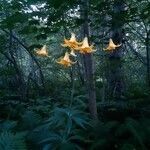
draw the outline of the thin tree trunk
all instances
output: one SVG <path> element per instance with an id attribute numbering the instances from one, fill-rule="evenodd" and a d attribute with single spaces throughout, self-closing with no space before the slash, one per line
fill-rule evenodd
<path id="1" fill-rule="evenodd" d="M 25 49 L 29 54 L 37 66 L 39 70 L 41 82 L 43 87 L 43 92 L 47 91 L 46 90 L 45 82 L 44 81 L 44 77 L 41 67 L 39 63 L 32 53 L 27 46 L 23 43 L 13 34 L 12 33 L 12 37 L 24 48 L 25 48 Z M 6 34 L 10 35 L 10 33 L 8 31 L 4 30 L 3 30 Z"/>
<path id="2" fill-rule="evenodd" d="M 149 46 L 150 42 L 149 44 L 150 36 L 149 38 L 150 34 L 148 30 L 147 34 L 146 41 L 145 39 L 146 47 L 147 61 L 147 79 L 148 85 L 150 88 L 150 50 Z"/>
<path id="3" fill-rule="evenodd" d="M 109 91 L 108 89 L 109 94 L 108 94 L 110 99 L 121 100 L 124 92 L 125 86 L 123 76 L 123 71 L 122 62 L 123 52 L 121 47 L 117 47 L 114 52 L 109 55 L 109 60 L 108 64 L 109 68 L 109 74 L 107 79 L 108 81 Z M 114 5 L 113 10 L 114 11 L 112 17 L 112 38 L 115 44 L 118 44 L 122 43 L 123 37 L 123 28 L 124 22 L 121 20 L 123 19 L 121 14 L 125 11 L 124 8 L 124 2 L 121 0 L 117 0 L 119 1 L 114 1 Z"/>
<path id="4" fill-rule="evenodd" d="M 94 78 L 93 64 L 92 55 L 90 54 L 86 54 L 84 55 L 83 56 L 84 61 L 85 77 L 86 85 L 88 93 L 88 101 L 89 109 L 91 116 L 93 119 L 97 119 L 98 118 L 97 114 L 96 97 L 95 85 Z M 87 0 L 83 0 L 83 5 L 81 7 L 84 9 L 81 12 L 81 19 L 82 17 L 84 21 L 83 28 L 83 35 L 85 38 L 85 36 L 89 38 L 89 32 L 88 17 L 89 5 L 89 1 Z"/>
<path id="5" fill-rule="evenodd" d="M 77 61 L 77 67 L 78 75 L 82 85 L 84 85 L 84 73 L 82 71 L 81 67 L 79 63 L 79 61 Z"/>
<path id="6" fill-rule="evenodd" d="M 26 101 L 26 85 L 22 71 L 17 63 L 16 58 L 15 60 L 14 53 L 12 47 L 13 47 L 12 43 L 13 41 L 12 34 L 13 34 L 11 30 L 10 32 L 10 36 L 9 40 L 10 38 L 9 43 L 9 51 L 11 58 L 13 62 L 14 68 L 18 77 L 19 87 L 19 92 L 21 96 L 21 99 L 24 101 Z"/>

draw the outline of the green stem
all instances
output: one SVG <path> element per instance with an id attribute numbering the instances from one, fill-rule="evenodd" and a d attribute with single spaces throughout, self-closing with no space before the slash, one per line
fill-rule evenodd
<path id="1" fill-rule="evenodd" d="M 71 87 L 71 91 L 70 102 L 69 106 L 71 109 L 72 105 L 74 96 L 75 86 L 74 73 L 74 66 L 71 67 L 72 71 L 71 69 L 72 73 L 72 78 Z"/>

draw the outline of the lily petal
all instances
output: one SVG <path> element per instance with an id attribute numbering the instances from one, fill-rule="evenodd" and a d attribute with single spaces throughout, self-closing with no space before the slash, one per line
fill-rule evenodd
<path id="1" fill-rule="evenodd" d="M 68 47 L 72 49 L 75 49 L 80 45 L 83 43 L 77 42 L 76 37 L 74 33 L 71 33 L 71 37 L 68 41 L 65 37 L 64 40 L 64 44 L 60 44 L 64 47 Z"/>
<path id="2" fill-rule="evenodd" d="M 83 40 L 83 43 L 81 47 L 77 48 L 79 51 L 79 52 L 83 54 L 95 52 L 96 50 L 93 49 L 94 46 L 93 45 L 89 46 L 88 39 L 86 36 Z"/>
<path id="3" fill-rule="evenodd" d="M 102 49 L 106 51 L 111 51 L 111 52 L 117 48 L 115 47 L 120 47 L 121 45 L 122 44 L 115 45 L 112 39 L 109 39 L 109 43 L 108 46 L 109 47 Z"/>
<path id="4" fill-rule="evenodd" d="M 37 55 L 45 57 L 43 56 L 46 56 L 48 57 L 48 53 L 46 45 L 44 45 L 41 49 L 37 49 L 36 52 Z"/>
<path id="5" fill-rule="evenodd" d="M 68 52 L 66 52 L 64 57 L 59 58 L 59 61 L 56 61 L 57 63 L 63 65 L 65 67 L 70 67 L 71 65 L 76 63 L 76 62 L 71 61 L 69 57 L 70 56 Z"/>

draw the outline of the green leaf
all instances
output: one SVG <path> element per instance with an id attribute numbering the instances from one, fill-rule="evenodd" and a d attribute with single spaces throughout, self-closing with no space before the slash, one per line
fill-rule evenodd
<path id="1" fill-rule="evenodd" d="M 27 150 L 25 141 L 24 137 L 25 136 L 19 133 L 14 134 L 11 132 L 2 132 L 0 135 L 0 150 Z"/>

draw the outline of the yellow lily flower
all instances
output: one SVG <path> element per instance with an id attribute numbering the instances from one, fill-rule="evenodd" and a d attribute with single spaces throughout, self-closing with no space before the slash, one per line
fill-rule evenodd
<path id="1" fill-rule="evenodd" d="M 65 67 L 70 67 L 71 65 L 77 63 L 72 61 L 71 61 L 69 57 L 69 54 L 70 53 L 66 52 L 64 57 L 62 57 L 61 56 L 60 61 L 56 61 L 57 63 L 63 65 Z"/>
<path id="2" fill-rule="evenodd" d="M 82 46 L 78 48 L 79 52 L 84 54 L 89 53 L 90 53 L 97 51 L 93 49 L 94 46 L 93 45 L 89 46 L 88 39 L 86 36 L 83 41 L 83 42 Z"/>
<path id="3" fill-rule="evenodd" d="M 76 41 L 76 37 L 74 33 L 71 33 L 71 38 L 69 40 L 65 39 L 64 40 L 64 44 L 60 44 L 64 47 L 68 47 L 72 49 L 74 49 L 78 47 L 78 45 L 81 45 L 82 43 Z"/>
<path id="4" fill-rule="evenodd" d="M 36 53 L 37 55 L 46 57 L 47 55 L 48 57 L 48 53 L 46 45 L 45 44 L 42 48 L 37 50 Z"/>
<path id="5" fill-rule="evenodd" d="M 71 55 L 75 57 L 77 56 L 74 51 L 73 48 L 70 53 L 70 55 Z"/>
<path id="6" fill-rule="evenodd" d="M 116 49 L 116 48 L 121 46 L 121 44 L 117 44 L 116 46 L 111 38 L 109 41 L 109 44 L 107 48 L 105 50 L 105 48 L 102 50 L 108 51 L 112 51 Z"/>

